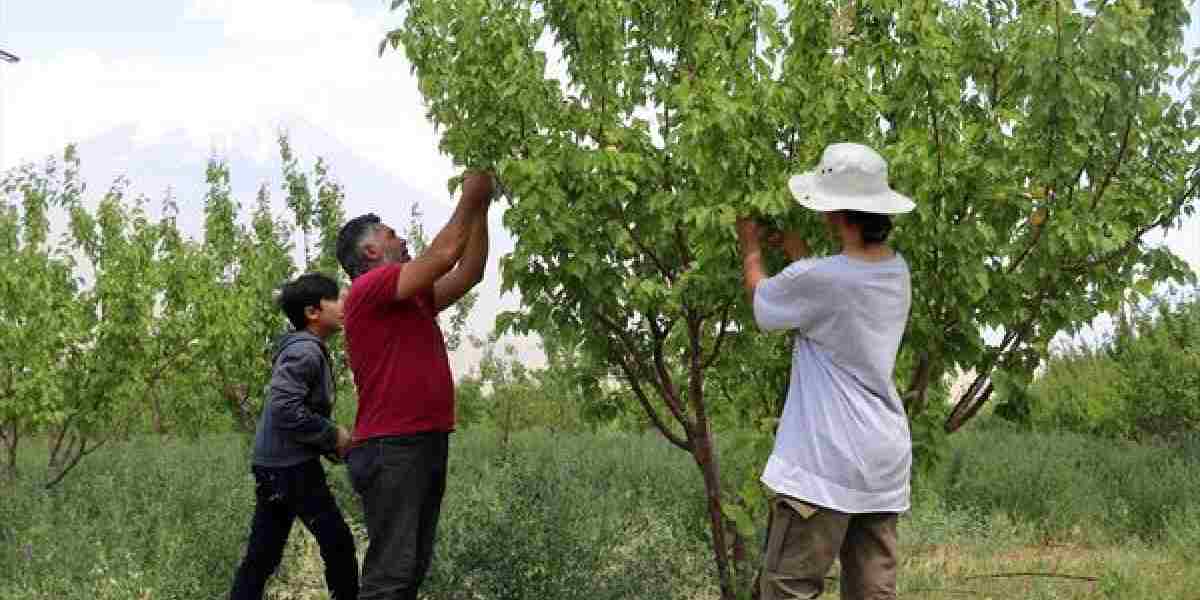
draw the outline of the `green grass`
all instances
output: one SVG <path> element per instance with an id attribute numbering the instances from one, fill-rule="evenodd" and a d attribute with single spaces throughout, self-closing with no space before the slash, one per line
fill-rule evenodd
<path id="1" fill-rule="evenodd" d="M 1196 450 L 1124 446 L 1073 435 L 1034 435 L 990 427 L 952 436 L 951 459 L 915 486 L 914 511 L 901 520 L 901 596 L 905 598 L 1196 598 L 1200 573 L 1188 564 L 1200 542 L 1200 508 L 1196 507 L 1200 467 Z M 666 598 L 709 599 L 716 598 L 699 477 L 688 456 L 649 436 L 519 434 L 505 450 L 493 432 L 472 430 L 453 436 L 450 476 L 434 568 L 426 588 L 428 599 Z M 145 439 L 91 455 L 57 490 L 39 489 L 36 445 L 23 458 L 24 477 L 0 493 L 0 599 L 222 599 L 243 550 L 253 499 L 243 437 L 216 436 L 195 441 Z M 297 525 L 282 569 L 268 595 L 275 600 L 324 598 L 320 560 L 311 537 Z M 358 534 L 360 513 L 340 466 L 329 477 Z M 729 473 L 737 472 L 748 457 L 728 455 Z M 756 557 L 758 538 L 748 544 Z"/>

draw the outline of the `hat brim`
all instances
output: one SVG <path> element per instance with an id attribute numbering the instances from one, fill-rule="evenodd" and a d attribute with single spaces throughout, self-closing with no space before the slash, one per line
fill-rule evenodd
<path id="1" fill-rule="evenodd" d="M 875 194 L 855 195 L 838 194 L 822 187 L 816 172 L 810 172 L 790 177 L 788 186 L 793 196 L 801 206 L 819 212 L 832 212 L 842 210 L 851 210 L 869 213 L 894 215 L 911 212 L 915 208 L 915 204 L 910 198 L 889 189 L 885 192 Z"/>

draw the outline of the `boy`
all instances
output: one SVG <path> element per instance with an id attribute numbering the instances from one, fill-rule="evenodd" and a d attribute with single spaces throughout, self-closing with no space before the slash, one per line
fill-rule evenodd
<path id="1" fill-rule="evenodd" d="M 344 454 L 351 440 L 347 431 L 330 420 L 335 394 L 332 361 L 324 341 L 342 329 L 343 309 L 337 282 L 324 275 L 310 272 L 284 285 L 277 302 L 295 329 L 281 338 L 277 345 L 264 409 L 257 425 L 252 470 L 256 483 L 256 503 L 246 554 L 235 577 L 230 600 L 261 600 L 267 579 L 278 567 L 294 520 L 298 517 L 318 541 L 324 564 L 327 585 L 333 600 L 356 600 L 358 593 L 358 567 L 353 539 L 327 483 L 319 456 L 331 453 Z"/>
<path id="2" fill-rule="evenodd" d="M 891 216 L 913 211 L 915 202 L 889 188 L 887 162 L 874 149 L 860 144 L 843 143 L 827 146 L 817 170 L 790 178 L 789 187 L 800 206 L 821 213 L 842 249 L 839 255 L 810 259 L 806 242 L 791 232 L 778 240 L 792 264 L 771 278 L 763 265 L 759 225 L 747 218 L 737 220 L 745 283 L 757 325 L 764 331 L 793 331 L 792 370 L 785 406 L 761 480 L 774 494 L 760 586 L 761 600 L 817 599 L 824 592 L 825 577 L 836 559 L 842 564 L 839 584 L 841 600 L 895 600 L 898 564 L 897 516 L 910 508 L 911 439 L 907 417 L 894 382 L 895 363 L 911 309 L 911 277 L 906 260 L 886 243 L 892 229 Z"/>

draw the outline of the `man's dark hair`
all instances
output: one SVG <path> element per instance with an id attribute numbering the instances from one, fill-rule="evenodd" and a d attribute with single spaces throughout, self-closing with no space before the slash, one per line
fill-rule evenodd
<path id="1" fill-rule="evenodd" d="M 864 242 L 870 244 L 879 244 L 886 241 L 893 227 L 890 215 L 847 210 L 846 214 L 849 222 L 860 227 Z"/>
<path id="2" fill-rule="evenodd" d="M 296 330 L 301 330 L 307 327 L 307 319 L 305 313 L 305 309 L 310 306 L 320 308 L 322 300 L 336 301 L 339 296 L 339 286 L 335 280 L 321 273 L 307 273 L 283 285 L 278 298 L 278 305 Z"/>
<path id="3" fill-rule="evenodd" d="M 339 231 L 336 242 L 336 254 L 341 267 L 352 280 L 367 271 L 367 266 L 360 252 L 360 244 L 371 231 L 382 223 L 380 217 L 373 213 L 367 213 L 350 220 Z"/>

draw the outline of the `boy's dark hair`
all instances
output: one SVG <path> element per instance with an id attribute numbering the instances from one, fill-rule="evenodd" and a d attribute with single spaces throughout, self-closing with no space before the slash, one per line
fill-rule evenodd
<path id="1" fill-rule="evenodd" d="M 327 300 L 336 301 L 339 296 L 339 286 L 335 280 L 321 273 L 306 273 L 283 285 L 278 298 L 278 305 L 296 330 L 306 329 L 308 323 L 305 313 L 305 309 L 310 306 L 320 308 L 321 300 Z"/>
<path id="2" fill-rule="evenodd" d="M 879 244 L 886 241 L 893 227 L 890 215 L 847 210 L 846 214 L 849 222 L 860 227 L 864 242 L 870 244 Z"/>
<path id="3" fill-rule="evenodd" d="M 376 227 L 382 223 L 380 217 L 373 213 L 368 213 L 354 218 L 347 222 L 339 231 L 336 242 L 336 253 L 339 263 L 348 276 L 353 279 L 366 272 L 367 268 L 359 251 L 359 246 L 365 237 Z"/>

